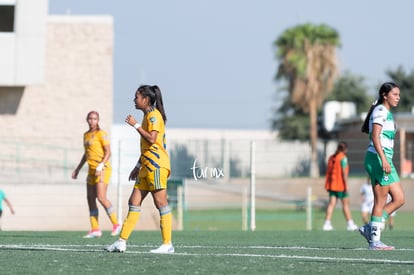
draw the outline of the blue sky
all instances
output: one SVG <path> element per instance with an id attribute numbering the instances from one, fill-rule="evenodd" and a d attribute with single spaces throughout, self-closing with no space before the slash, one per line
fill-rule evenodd
<path id="1" fill-rule="evenodd" d="M 395 69 L 401 64 L 409 73 L 414 67 L 413 16 L 414 2 L 409 0 L 387 1 L 383 0 L 371 1 L 350 0 L 344 1 L 316 0 L 312 1 L 302 0 L 279 1 L 275 0 L 155 0 L 151 1 L 133 0 L 49 0 L 49 14 L 98 15 L 112 15 L 114 19 L 114 123 L 122 123 L 127 115 L 135 112 L 132 100 L 136 89 L 141 84 L 159 85 L 163 94 L 169 127 L 182 128 L 257 129 L 269 129 L 272 110 L 282 98 L 274 78 L 276 71 L 275 48 L 271 45 L 279 35 L 288 28 L 302 23 L 327 24 L 339 32 L 342 44 L 338 52 L 340 71 L 348 70 L 355 74 L 365 77 L 367 86 L 375 93 L 379 83 L 388 80 L 384 72 L 388 69 Z"/>

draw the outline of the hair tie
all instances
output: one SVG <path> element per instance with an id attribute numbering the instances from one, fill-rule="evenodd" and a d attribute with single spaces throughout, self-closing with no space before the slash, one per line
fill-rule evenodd
<path id="1" fill-rule="evenodd" d="M 379 103 L 379 98 L 377 98 L 372 104 L 373 106 L 377 105 L 378 101 Z"/>

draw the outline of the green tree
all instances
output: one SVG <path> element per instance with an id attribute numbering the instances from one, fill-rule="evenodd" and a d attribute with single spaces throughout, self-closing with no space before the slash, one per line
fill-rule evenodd
<path id="1" fill-rule="evenodd" d="M 394 70 L 389 70 L 385 72 L 392 80 L 394 82 L 400 86 L 401 92 L 401 98 L 397 109 L 395 110 L 398 112 L 411 112 L 411 110 L 414 105 L 414 70 L 408 73 L 400 66 Z"/>
<path id="2" fill-rule="evenodd" d="M 272 121 L 272 129 L 277 129 L 279 137 L 284 140 L 292 140 L 309 141 L 309 118 L 308 114 L 304 113 L 301 109 L 293 104 L 288 97 L 286 97 L 279 108 L 276 111 L 274 116 L 278 118 Z"/>
<path id="3" fill-rule="evenodd" d="M 373 98 L 368 95 L 368 87 L 366 86 L 364 77 L 355 75 L 348 71 L 345 71 L 335 82 L 333 89 L 331 93 L 327 98 L 326 101 L 336 100 L 337 101 L 347 101 L 354 102 L 356 105 L 357 113 L 366 112 L 369 108 Z"/>
<path id="4" fill-rule="evenodd" d="M 337 31 L 326 25 L 302 24 L 285 30 L 278 39 L 274 43 L 277 49 L 276 57 L 279 63 L 276 79 L 287 81 L 290 100 L 294 105 L 302 110 L 304 114 L 309 114 L 309 132 L 311 148 L 311 177 L 319 177 L 317 146 L 318 133 L 317 124 L 317 116 L 318 110 L 329 92 L 331 91 L 337 72 L 337 66 L 336 49 L 340 43 L 339 35 Z"/>
<path id="5" fill-rule="evenodd" d="M 368 110 L 374 98 L 368 94 L 368 87 L 366 86 L 364 77 L 355 75 L 348 71 L 344 71 L 335 82 L 334 86 L 330 95 L 327 97 L 325 102 L 332 101 L 346 101 L 355 103 L 356 107 L 357 115 Z M 322 110 L 319 114 L 318 136 L 326 141 L 327 140 L 335 137 L 336 133 L 327 131 L 323 124 L 324 116 Z"/>

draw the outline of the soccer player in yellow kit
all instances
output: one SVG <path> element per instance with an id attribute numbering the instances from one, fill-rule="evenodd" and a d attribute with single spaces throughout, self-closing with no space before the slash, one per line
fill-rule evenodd
<path id="1" fill-rule="evenodd" d="M 90 111 L 87 116 L 87 122 L 89 126 L 89 130 L 84 133 L 84 149 L 85 151 L 77 167 L 72 174 L 72 179 L 77 179 L 78 174 L 83 165 L 87 162 L 89 166 L 87 180 L 87 199 L 89 208 L 90 216 L 91 229 L 88 234 L 83 237 L 86 238 L 94 238 L 101 237 L 102 233 L 99 227 L 99 223 L 98 219 L 99 215 L 98 207 L 96 201 L 98 198 L 99 203 L 105 208 L 106 212 L 110 219 L 113 226 L 111 235 L 115 236 L 119 234 L 121 227 L 118 223 L 116 214 L 111 203 L 107 198 L 107 190 L 112 171 L 111 165 L 109 159 L 111 155 L 110 143 L 106 132 L 99 127 L 99 113 L 95 111 Z"/>
<path id="2" fill-rule="evenodd" d="M 141 146 L 141 154 L 136 165 L 131 172 L 128 179 L 136 181 L 131 195 L 129 199 L 129 209 L 128 214 L 123 224 L 119 240 L 104 249 L 110 252 L 124 252 L 126 249 L 126 243 L 140 217 L 141 205 L 146 196 L 151 193 L 155 204 L 160 214 L 160 224 L 163 243 L 159 248 L 149 251 L 153 253 L 160 253 L 165 254 L 174 253 L 174 248 L 172 244 L 172 216 L 171 209 L 168 204 L 167 195 L 167 180 L 170 174 L 170 162 L 168 154 L 166 150 L 165 127 L 166 116 L 165 114 L 161 92 L 158 86 L 143 85 L 138 88 L 135 95 L 134 101 L 136 109 L 143 110 L 144 116 L 141 126 L 132 115 L 128 115 L 126 119 L 126 123 L 135 128 L 140 136 Z"/>

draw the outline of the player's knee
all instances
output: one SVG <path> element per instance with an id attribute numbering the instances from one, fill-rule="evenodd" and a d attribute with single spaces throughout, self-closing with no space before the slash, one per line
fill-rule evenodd
<path id="1" fill-rule="evenodd" d="M 404 195 L 401 195 L 401 197 L 399 197 L 397 203 L 398 203 L 398 207 L 400 207 L 405 204 L 405 199 Z"/>
<path id="2" fill-rule="evenodd" d="M 98 200 L 100 204 L 103 204 L 101 205 L 105 204 L 106 200 L 107 201 L 106 195 L 102 194 L 99 194 L 97 197 Z"/>

